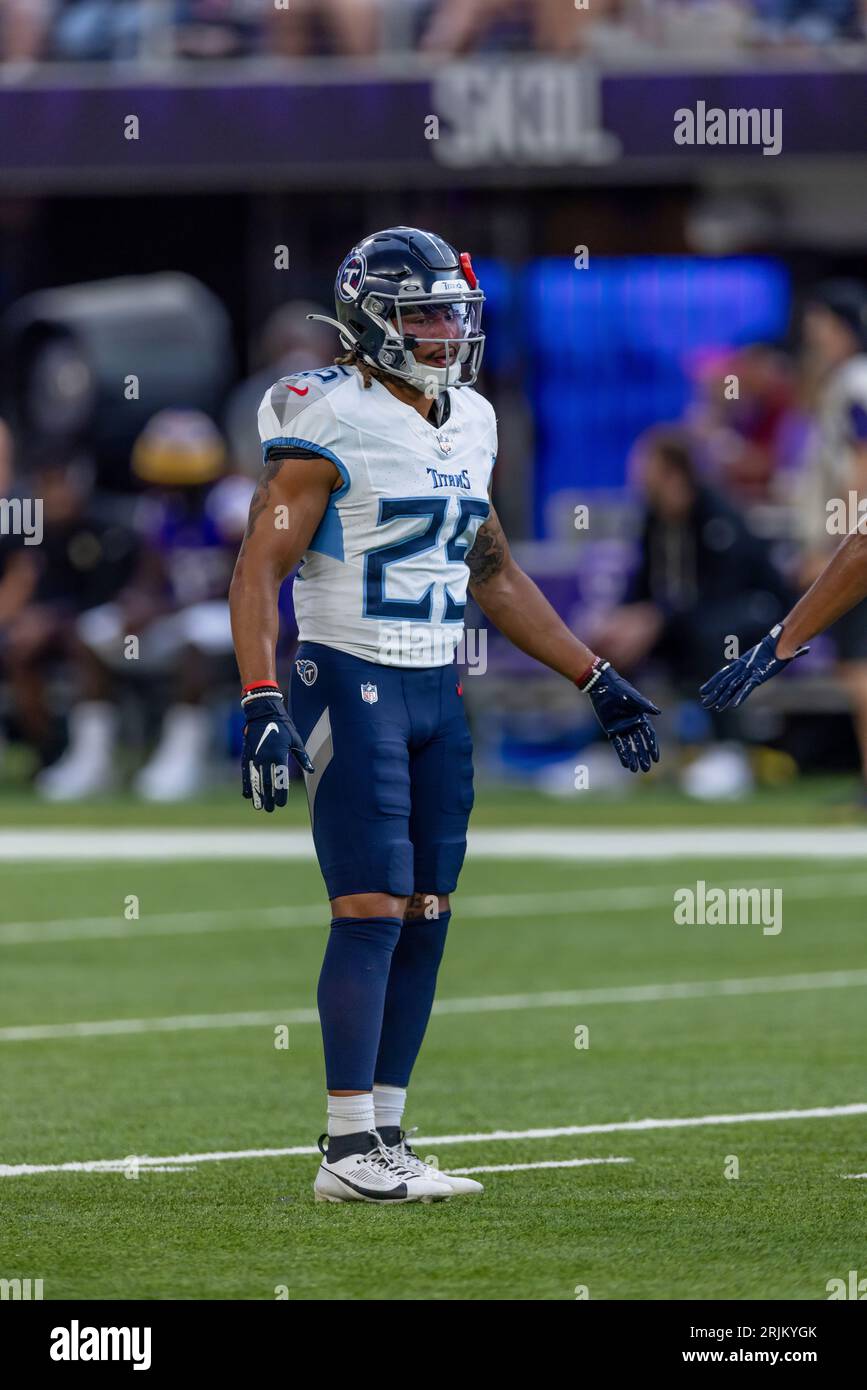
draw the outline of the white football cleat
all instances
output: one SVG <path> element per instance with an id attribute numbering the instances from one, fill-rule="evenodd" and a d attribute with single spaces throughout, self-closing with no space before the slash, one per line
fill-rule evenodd
<path id="1" fill-rule="evenodd" d="M 452 1195 L 476 1195 L 485 1191 L 482 1184 L 468 1177 L 450 1174 L 430 1164 L 425 1163 L 414 1151 L 409 1143 L 410 1137 L 418 1131 L 414 1128 L 407 1132 L 401 1130 L 398 1143 L 390 1147 L 390 1151 L 398 1162 L 410 1170 L 449 1187 Z"/>
<path id="2" fill-rule="evenodd" d="M 327 1135 L 321 1135 L 318 1144 L 323 1158 L 314 1183 L 314 1200 L 334 1202 L 357 1201 L 386 1203 L 433 1202 L 452 1196 L 451 1187 L 399 1162 L 374 1129 L 366 1134 L 358 1136 L 357 1143 L 370 1142 L 370 1147 L 366 1152 L 358 1149 L 328 1161 L 328 1150 L 324 1145 Z M 344 1149 L 345 1145 L 332 1139 L 328 1148 Z"/>

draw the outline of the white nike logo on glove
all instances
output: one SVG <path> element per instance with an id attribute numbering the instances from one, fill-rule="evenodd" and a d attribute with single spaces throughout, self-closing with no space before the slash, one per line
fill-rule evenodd
<path id="1" fill-rule="evenodd" d="M 271 721 L 266 727 L 255 751 L 255 755 L 259 755 L 258 754 L 263 744 L 272 730 L 279 733 L 279 726 L 275 723 Z"/>

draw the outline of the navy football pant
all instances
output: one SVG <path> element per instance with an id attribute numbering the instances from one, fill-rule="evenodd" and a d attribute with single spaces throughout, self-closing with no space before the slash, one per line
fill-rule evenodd
<path id="1" fill-rule="evenodd" d="M 330 899 L 363 892 L 410 896 L 415 892 L 447 894 L 455 889 L 465 854 L 467 825 L 473 801 L 472 747 L 455 665 L 416 669 L 393 668 L 362 660 L 318 643 L 300 645 L 290 684 L 291 715 L 314 765 L 314 774 L 305 774 L 315 847 Z"/>

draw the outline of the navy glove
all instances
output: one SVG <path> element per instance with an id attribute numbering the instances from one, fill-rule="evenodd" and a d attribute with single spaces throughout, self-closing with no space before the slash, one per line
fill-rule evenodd
<path id="1" fill-rule="evenodd" d="M 743 656 L 725 666 L 700 687 L 701 703 L 705 708 L 720 711 L 728 707 L 737 708 L 755 688 L 768 680 L 789 665 L 791 661 L 809 651 L 809 646 L 801 646 L 790 659 L 776 657 L 776 646 L 783 629 L 782 624 L 777 624 L 766 637 Z"/>
<path id="2" fill-rule="evenodd" d="M 314 769 L 298 732 L 287 714 L 280 689 L 275 686 L 264 685 L 250 688 L 241 700 L 246 717 L 242 753 L 242 791 L 245 798 L 253 800 L 254 808 L 272 812 L 276 806 L 286 806 L 288 790 L 288 762 L 290 753 L 302 769 L 312 774 Z"/>
<path id="3" fill-rule="evenodd" d="M 659 748 L 656 734 L 647 715 L 660 713 L 659 708 L 640 694 L 632 685 L 619 675 L 609 662 L 597 657 L 585 678 L 578 682 L 578 688 L 588 694 L 597 718 L 613 746 L 623 766 L 632 772 L 650 771 L 651 761 L 659 762 Z"/>

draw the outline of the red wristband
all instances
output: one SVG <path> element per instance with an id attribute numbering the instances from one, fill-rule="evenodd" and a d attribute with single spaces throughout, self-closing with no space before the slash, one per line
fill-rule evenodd
<path id="1" fill-rule="evenodd" d="M 244 686 L 242 690 L 242 696 L 253 690 L 268 688 L 276 690 L 280 689 L 279 685 L 275 682 L 271 681 L 260 681 Z"/>
<path id="2" fill-rule="evenodd" d="M 601 659 L 595 656 L 593 660 L 578 679 L 574 682 L 579 689 L 583 689 L 584 685 Z"/>

